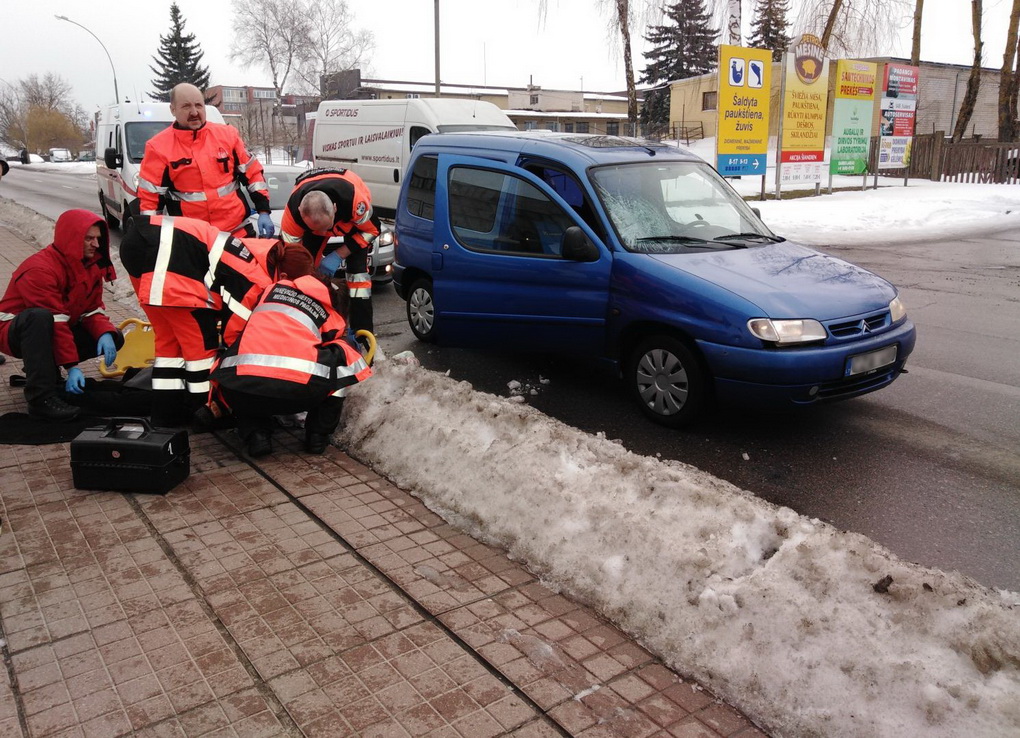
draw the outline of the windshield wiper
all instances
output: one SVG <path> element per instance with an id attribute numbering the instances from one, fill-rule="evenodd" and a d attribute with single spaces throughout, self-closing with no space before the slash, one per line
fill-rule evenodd
<path id="1" fill-rule="evenodd" d="M 716 237 L 712 240 L 719 241 L 742 240 L 750 240 L 759 239 L 768 241 L 772 243 L 777 243 L 785 241 L 785 238 L 776 236 L 751 232 L 729 234 Z"/>
<path id="2" fill-rule="evenodd" d="M 637 242 L 669 242 L 692 243 L 709 243 L 706 239 L 697 238 L 688 236 L 661 235 L 655 236 L 641 237 L 634 240 Z"/>

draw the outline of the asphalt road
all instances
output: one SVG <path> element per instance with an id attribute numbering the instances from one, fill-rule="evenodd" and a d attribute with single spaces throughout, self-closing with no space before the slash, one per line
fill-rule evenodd
<path id="1" fill-rule="evenodd" d="M 909 372 L 888 388 L 859 399 L 792 414 L 715 413 L 694 429 L 672 432 L 646 421 L 614 377 L 595 372 L 591 365 L 546 355 L 503 355 L 432 346 L 416 342 L 407 326 L 403 305 L 390 286 L 377 286 L 374 294 L 376 334 L 387 355 L 411 349 L 425 366 L 469 382 L 479 390 L 507 396 L 511 380 L 536 391 L 527 401 L 549 415 L 582 430 L 616 439 L 633 452 L 692 464 L 776 504 L 870 537 L 905 559 L 941 569 L 958 570 L 989 586 L 1020 591 L 1020 352 L 1020 234 L 998 232 L 964 240 L 822 248 L 879 273 L 899 286 L 918 331 L 918 345 L 908 364 Z M 18 170 L 0 183 L 0 193 L 53 218 L 68 207 L 98 208 L 94 180 L 86 176 Z"/>

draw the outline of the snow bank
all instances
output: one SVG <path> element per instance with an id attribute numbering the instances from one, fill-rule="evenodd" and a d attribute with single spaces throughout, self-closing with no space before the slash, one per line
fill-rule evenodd
<path id="1" fill-rule="evenodd" d="M 351 393 L 339 441 L 401 487 L 416 492 L 435 512 L 484 540 L 502 546 L 550 584 L 590 604 L 636 636 L 680 673 L 693 676 L 776 735 L 873 736 L 998 736 L 1020 733 L 1020 595 L 989 590 L 964 577 L 906 563 L 863 536 L 846 533 L 766 502 L 691 467 L 634 455 L 608 439 L 586 435 L 523 405 L 473 390 L 469 384 L 407 364 L 383 361 L 371 383 Z"/>

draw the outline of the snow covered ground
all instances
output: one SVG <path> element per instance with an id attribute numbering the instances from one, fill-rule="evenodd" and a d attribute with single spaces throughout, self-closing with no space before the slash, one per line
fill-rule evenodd
<path id="1" fill-rule="evenodd" d="M 353 391 L 338 442 L 401 486 L 414 491 L 436 512 L 487 541 L 504 547 L 552 586 L 592 604 L 683 674 L 697 678 L 777 736 L 1020 736 L 1020 594 L 987 589 L 964 576 L 909 564 L 870 540 L 773 505 L 691 467 L 632 454 L 610 439 L 583 434 L 523 404 L 524 397 L 499 398 L 418 366 L 412 356 L 381 361 L 367 391 Z M 880 181 L 880 189 L 757 203 L 767 224 L 778 234 L 815 244 L 914 240 L 972 235 L 1020 226 L 1020 186 Z M 760 177 L 732 181 L 745 196 L 761 191 Z M 861 178 L 837 178 L 834 187 L 860 186 Z"/>
<path id="2" fill-rule="evenodd" d="M 594 605 L 680 672 L 700 680 L 777 736 L 1020 736 L 1020 593 L 989 590 L 962 576 L 905 563 L 874 542 L 773 505 L 689 466 L 633 454 L 606 438 L 581 433 L 525 405 L 522 396 L 503 398 L 474 391 L 469 385 L 419 367 L 411 356 L 379 361 L 368 391 L 353 390 L 338 442 L 398 484 L 415 492 L 434 510 L 483 539 L 505 547 L 551 585 Z M 880 181 L 880 189 L 757 203 L 767 224 L 779 234 L 813 244 L 916 240 L 986 233 L 1020 226 L 1020 186 Z M 760 177 L 732 181 L 743 195 L 760 192 Z M 0 199 L 0 221 L 18 220 L 14 203 Z M 711 142 L 700 142 L 693 150 L 711 160 Z M 861 178 L 836 178 L 835 187 L 858 186 Z M 79 164 L 51 164 L 65 171 Z"/>

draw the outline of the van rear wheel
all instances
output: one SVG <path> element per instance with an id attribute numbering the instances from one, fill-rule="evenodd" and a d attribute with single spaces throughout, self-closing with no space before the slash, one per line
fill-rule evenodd
<path id="1" fill-rule="evenodd" d="M 406 305 L 407 318 L 413 333 L 419 340 L 427 342 L 435 342 L 437 337 L 435 305 L 433 294 L 433 285 L 430 279 L 420 278 L 413 283 L 408 293 Z"/>

